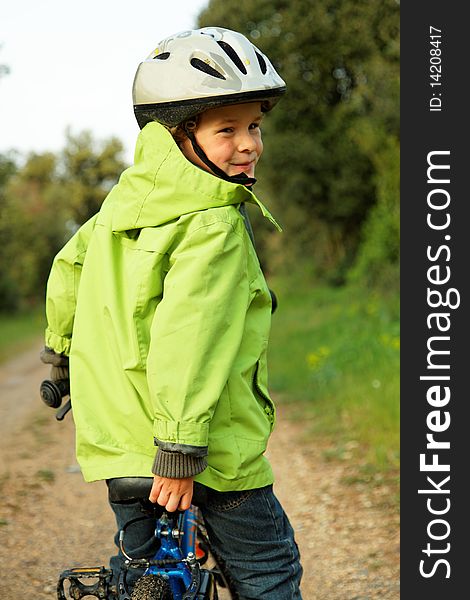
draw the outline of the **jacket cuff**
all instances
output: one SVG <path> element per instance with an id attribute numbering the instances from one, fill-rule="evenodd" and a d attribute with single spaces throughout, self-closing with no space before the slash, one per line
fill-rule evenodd
<path id="1" fill-rule="evenodd" d="M 197 446 L 186 444 L 182 444 L 171 442 L 163 441 L 155 437 L 154 440 L 154 445 L 167 452 L 175 452 L 183 454 L 187 454 L 196 457 L 204 457 L 208 455 L 208 446 Z"/>
<path id="2" fill-rule="evenodd" d="M 153 429 L 154 438 L 161 440 L 165 440 L 165 442 L 190 446 L 196 446 L 205 447 L 208 445 L 209 423 L 184 422 L 170 421 L 155 419 Z M 167 451 L 169 448 L 165 448 Z"/>
<path id="3" fill-rule="evenodd" d="M 68 356 L 70 354 L 71 342 L 71 337 L 61 336 L 55 333 L 48 327 L 45 334 L 45 343 L 46 347 L 53 349 L 56 353 Z"/>
<path id="4" fill-rule="evenodd" d="M 151 472 L 161 477 L 174 478 L 185 478 L 192 477 L 202 472 L 207 466 L 207 462 L 205 458 L 177 452 L 166 451 L 159 448 L 155 457 Z"/>

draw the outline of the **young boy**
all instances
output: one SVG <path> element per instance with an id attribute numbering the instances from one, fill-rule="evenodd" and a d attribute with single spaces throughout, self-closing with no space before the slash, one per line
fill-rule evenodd
<path id="1" fill-rule="evenodd" d="M 268 393 L 266 357 L 272 301 L 256 255 L 243 210 L 244 202 L 255 203 L 274 225 L 275 221 L 251 191 L 256 165 L 263 151 L 260 128 L 263 113 L 273 108 L 286 86 L 267 58 L 242 35 L 219 27 L 178 33 L 166 39 L 137 69 L 133 90 L 135 114 L 142 130 L 137 141 L 134 165 L 125 171 L 102 205 L 101 211 L 82 227 L 55 258 L 48 284 L 46 347 L 41 359 L 54 365 L 52 377 L 62 377 L 70 356 L 71 393 L 76 429 L 77 457 L 86 481 L 154 475 L 150 500 L 171 511 L 190 507 L 194 482 L 204 487 L 207 500 L 200 506 L 213 544 L 225 561 L 242 599 L 292 600 L 300 598 L 301 565 L 291 526 L 272 490 L 273 473 L 264 453 L 274 422 L 274 407 Z M 136 527 L 125 545 L 132 556 L 151 556 L 154 551 L 152 526 L 145 522 Z M 119 528 L 140 514 L 139 504 L 112 504 Z M 116 577 L 123 557 L 119 554 L 110 560 Z"/>

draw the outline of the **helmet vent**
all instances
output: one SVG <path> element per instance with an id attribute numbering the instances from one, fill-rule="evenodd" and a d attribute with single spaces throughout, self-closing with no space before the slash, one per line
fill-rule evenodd
<path id="1" fill-rule="evenodd" d="M 165 60 L 169 58 L 170 54 L 169 52 L 166 52 L 159 54 L 154 57 L 154 60 Z"/>
<path id="2" fill-rule="evenodd" d="M 218 71 L 202 60 L 194 57 L 190 62 L 193 67 L 207 74 L 215 77 L 221 79 L 225 80 L 226 79 L 223 74 Z"/>
<path id="3" fill-rule="evenodd" d="M 266 74 L 267 70 L 267 65 L 264 58 L 261 54 L 256 51 L 255 51 L 259 64 L 261 71 L 264 74 Z"/>
<path id="4" fill-rule="evenodd" d="M 242 73 L 246 75 L 247 71 L 244 64 L 239 56 L 233 48 L 233 47 L 226 42 L 222 41 L 217 41 L 218 44 L 225 52 Z"/>

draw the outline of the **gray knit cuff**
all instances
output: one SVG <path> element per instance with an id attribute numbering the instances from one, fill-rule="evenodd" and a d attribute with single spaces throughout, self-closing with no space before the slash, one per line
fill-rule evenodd
<path id="1" fill-rule="evenodd" d="M 152 468 L 152 472 L 160 477 L 177 478 L 185 478 L 192 477 L 202 472 L 207 466 L 207 462 L 205 458 L 177 452 L 171 452 L 163 450 L 159 448 L 156 454 Z"/>
<path id="2" fill-rule="evenodd" d="M 46 346 L 40 353 L 40 358 L 43 363 L 52 365 L 55 367 L 68 367 L 69 363 L 69 357 L 62 354 L 58 354 L 52 349 Z"/>

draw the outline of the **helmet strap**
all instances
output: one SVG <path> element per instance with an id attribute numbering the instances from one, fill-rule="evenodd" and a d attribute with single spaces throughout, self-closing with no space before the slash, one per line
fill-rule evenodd
<path id="1" fill-rule="evenodd" d="M 238 175 L 231 176 L 226 173 L 208 158 L 203 149 L 199 145 L 196 139 L 193 131 L 187 131 L 185 128 L 185 132 L 191 143 L 193 149 L 195 153 L 205 165 L 209 167 L 213 174 L 231 183 L 240 184 L 250 187 L 256 183 L 256 178 L 248 177 L 245 173 L 241 173 Z"/>

